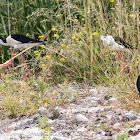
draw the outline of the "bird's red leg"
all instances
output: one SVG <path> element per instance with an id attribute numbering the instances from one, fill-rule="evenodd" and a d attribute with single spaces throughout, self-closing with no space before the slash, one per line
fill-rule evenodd
<path id="1" fill-rule="evenodd" d="M 23 52 L 22 51 L 22 55 L 25 66 L 25 68 L 23 80 L 24 82 L 25 79 L 27 68 L 26 60 L 25 60 Z"/>
<path id="2" fill-rule="evenodd" d="M 11 64 L 13 56 L 15 49 L 14 47 L 11 57 L 11 58 L 8 64 L 6 64 L 2 66 L 0 66 L 0 68 L 3 67 L 9 66 Z"/>
<path id="3" fill-rule="evenodd" d="M 25 69 L 24 73 L 23 82 L 24 82 L 26 74 L 27 68 L 27 66 L 25 58 L 23 53 L 21 49 L 23 60 L 25 65 Z M 23 87 L 22 89 L 22 94 L 23 92 Z"/>
<path id="4" fill-rule="evenodd" d="M 121 59 L 121 55 L 119 51 L 118 54 L 118 55 L 121 61 L 121 68 L 124 69 L 124 62 L 122 58 Z"/>

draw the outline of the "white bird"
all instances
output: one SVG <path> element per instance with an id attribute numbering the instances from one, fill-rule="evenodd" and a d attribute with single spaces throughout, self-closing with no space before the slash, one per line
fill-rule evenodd
<path id="1" fill-rule="evenodd" d="M 5 67 L 10 65 L 12 61 L 13 56 L 15 49 L 20 49 L 22 51 L 22 49 L 25 49 L 31 46 L 36 46 L 42 44 L 44 44 L 44 42 L 42 41 L 35 40 L 24 35 L 18 34 L 12 34 L 14 35 L 10 35 L 5 39 L 4 40 L 1 36 L 0 39 L 0 44 L 6 46 L 10 46 L 14 47 L 11 57 L 11 58 L 8 64 L 6 64 L 2 66 L 0 66 L 1 67 Z M 27 67 L 26 61 L 24 57 L 24 54 L 22 53 L 23 61 L 24 59 L 25 68 L 23 82 L 25 79 Z"/>
<path id="2" fill-rule="evenodd" d="M 132 57 L 132 52 L 128 49 L 130 48 L 134 48 L 129 44 L 127 43 L 122 39 L 118 37 L 113 38 L 111 35 L 101 35 L 101 39 L 103 42 L 104 46 L 108 46 L 110 50 L 115 51 L 117 51 L 120 59 L 121 61 L 121 65 L 123 69 L 124 67 L 124 62 L 122 58 L 121 59 L 121 55 L 119 51 L 122 51 L 130 53 Z M 117 41 L 118 41 L 122 44 L 121 45 L 116 42 Z"/>

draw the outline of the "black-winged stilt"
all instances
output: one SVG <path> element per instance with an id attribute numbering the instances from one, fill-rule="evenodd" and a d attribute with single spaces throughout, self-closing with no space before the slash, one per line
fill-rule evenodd
<path id="1" fill-rule="evenodd" d="M 120 51 L 122 51 L 130 53 L 132 57 L 132 52 L 128 49 L 130 48 L 134 48 L 129 44 L 127 43 L 122 39 L 118 37 L 114 37 L 113 39 L 113 36 L 109 35 L 101 35 L 101 40 L 102 40 L 104 45 L 109 47 L 109 49 L 113 51 L 117 51 L 118 53 L 118 55 L 121 61 L 121 67 L 123 70 L 124 66 L 124 62 L 122 58 L 121 57 Z M 120 44 L 117 43 L 120 42 Z"/>
<path id="2" fill-rule="evenodd" d="M 5 39 L 4 40 L 1 36 L 0 39 L 0 44 L 2 45 L 9 46 L 13 46 L 14 48 L 12 53 L 11 58 L 8 64 L 6 64 L 2 66 L 0 66 L 1 67 L 5 67 L 10 65 L 12 61 L 13 56 L 15 49 L 20 49 L 22 52 L 22 49 L 25 49 L 31 46 L 35 46 L 40 45 L 45 43 L 42 41 L 35 40 L 24 35 L 18 34 L 12 34 L 14 35 L 10 35 Z M 23 82 L 25 79 L 27 67 L 26 61 L 24 57 L 24 54 L 22 53 L 23 60 L 25 65 L 25 69 L 24 73 Z"/>
<path id="3" fill-rule="evenodd" d="M 140 93 L 140 74 L 139 74 L 136 80 L 136 87 L 139 93 Z"/>

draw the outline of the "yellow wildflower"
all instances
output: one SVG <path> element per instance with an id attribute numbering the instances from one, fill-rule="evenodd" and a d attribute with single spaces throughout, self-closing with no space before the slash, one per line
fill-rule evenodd
<path id="1" fill-rule="evenodd" d="M 35 53 L 34 56 L 38 56 L 38 53 Z"/>
<path id="2" fill-rule="evenodd" d="M 60 59 L 61 62 L 66 60 L 63 58 Z"/>
<path id="3" fill-rule="evenodd" d="M 44 47 L 46 45 L 41 45 L 39 46 Z"/>
<path id="4" fill-rule="evenodd" d="M 117 52 L 113 52 L 112 55 L 115 55 L 116 53 Z"/>
<path id="5" fill-rule="evenodd" d="M 78 19 L 75 18 L 74 21 L 77 22 L 78 22 Z"/>
<path id="6" fill-rule="evenodd" d="M 130 17 L 134 17 L 134 14 L 130 14 Z"/>
<path id="7" fill-rule="evenodd" d="M 72 39 L 75 39 L 77 37 L 74 35 L 73 34 Z"/>
<path id="8" fill-rule="evenodd" d="M 61 44 L 62 47 L 65 47 L 65 44 Z"/>
<path id="9" fill-rule="evenodd" d="M 14 52 L 13 56 L 17 55 L 15 54 Z"/>
<path id="10" fill-rule="evenodd" d="M 26 38 L 29 34 L 28 32 L 26 35 Z"/>
<path id="11" fill-rule="evenodd" d="M 79 32 L 79 34 L 82 34 L 82 32 Z"/>
<path id="12" fill-rule="evenodd" d="M 38 35 L 38 38 L 42 38 L 43 36 L 44 35 L 40 35 L 39 37 Z"/>
<path id="13" fill-rule="evenodd" d="M 112 78 L 112 81 L 114 81 L 116 80 Z"/>
<path id="14" fill-rule="evenodd" d="M 79 42 L 79 40 L 80 39 L 76 38 L 76 42 Z"/>
<path id="15" fill-rule="evenodd" d="M 45 102 L 44 107 L 47 108 L 48 104 L 46 103 Z"/>
<path id="16" fill-rule="evenodd" d="M 35 54 L 39 52 L 38 51 L 34 51 Z"/>
<path id="17" fill-rule="evenodd" d="M 54 33 L 53 37 L 57 37 L 59 35 L 55 34 Z"/>
<path id="18" fill-rule="evenodd" d="M 92 34 L 94 36 L 98 34 L 99 33 L 95 32 Z"/>
<path id="19" fill-rule="evenodd" d="M 42 66 L 45 66 L 45 64 L 42 64 Z"/>
<path id="20" fill-rule="evenodd" d="M 83 17 L 82 20 L 85 20 Z"/>
<path id="21" fill-rule="evenodd" d="M 83 28 L 84 31 L 85 29 L 85 27 L 81 27 Z"/>
<path id="22" fill-rule="evenodd" d="M 55 31 L 56 30 L 55 27 L 52 27 L 52 31 Z"/>
<path id="23" fill-rule="evenodd" d="M 137 60 L 135 63 L 136 64 L 138 64 Z"/>
<path id="24" fill-rule="evenodd" d="M 114 2 L 114 0 L 110 0 L 110 2 Z"/>
<path id="25" fill-rule="evenodd" d="M 57 14 L 56 17 L 59 18 L 60 16 L 60 14 Z"/>
<path id="26" fill-rule="evenodd" d="M 45 57 L 49 59 L 51 57 L 49 55 L 45 55 L 47 56 Z"/>

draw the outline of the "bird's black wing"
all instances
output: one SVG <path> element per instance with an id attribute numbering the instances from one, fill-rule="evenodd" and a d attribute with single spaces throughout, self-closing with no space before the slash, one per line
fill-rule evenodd
<path id="1" fill-rule="evenodd" d="M 122 45 L 127 48 L 129 49 L 129 48 L 133 49 L 133 46 L 125 42 L 122 38 L 118 37 L 114 37 L 114 39 L 118 44 Z M 135 49 L 136 49 L 136 48 L 135 47 Z"/>
<path id="2" fill-rule="evenodd" d="M 43 41 L 39 41 L 28 37 L 24 35 L 18 34 L 14 34 L 10 36 L 12 37 L 11 38 L 15 39 L 16 40 L 21 42 L 22 43 L 38 43 Z"/>
<path id="3" fill-rule="evenodd" d="M 136 81 L 136 85 L 137 89 L 139 92 L 140 94 L 140 75 L 139 75 Z"/>

